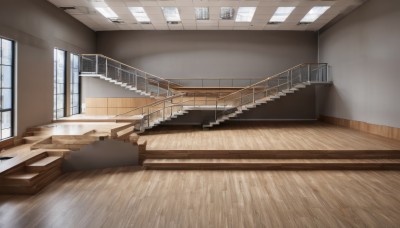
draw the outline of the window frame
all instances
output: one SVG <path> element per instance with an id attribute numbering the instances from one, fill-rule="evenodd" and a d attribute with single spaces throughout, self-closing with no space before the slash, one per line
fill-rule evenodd
<path id="1" fill-rule="evenodd" d="M 80 55 L 75 53 L 70 52 L 70 67 L 69 65 L 70 70 L 69 87 L 70 85 L 69 94 L 70 103 L 69 106 L 70 112 L 70 116 L 80 114 L 81 112 L 81 102 L 82 96 L 81 98 L 82 84 L 81 77 L 79 76 L 80 72 Z M 75 55 L 77 58 L 77 62 L 78 66 L 77 71 L 78 69 L 78 82 L 74 82 L 73 77 L 73 72 L 74 74 L 73 68 L 74 64 L 74 60 L 73 59 Z M 78 103 L 76 106 L 72 106 L 74 105 L 73 100 L 73 96 L 74 94 L 78 94 Z M 73 88 L 75 84 L 78 84 L 78 93 L 73 93 Z M 76 107 L 78 108 L 78 112 L 76 113 L 73 112 L 73 108 Z"/>
<path id="2" fill-rule="evenodd" d="M 63 49 L 55 47 L 53 50 L 53 75 L 53 102 L 53 106 L 56 105 L 53 109 L 53 119 L 56 120 L 67 116 L 67 67 L 68 67 L 67 63 L 68 54 L 67 56 L 67 51 Z M 56 84 L 57 85 L 62 83 L 58 83 L 57 79 L 58 77 L 58 69 L 56 68 L 58 64 L 58 57 L 56 60 L 56 51 L 62 51 L 64 55 L 64 63 L 63 76 L 64 74 L 63 81 L 63 87 L 64 93 L 58 93 Z M 57 115 L 57 110 L 59 110 L 57 107 L 58 102 L 57 101 L 57 96 L 59 95 L 63 95 L 63 116 L 59 117 Z"/>
<path id="3" fill-rule="evenodd" d="M 11 61 L 10 65 L 3 65 L 2 57 L 3 53 L 1 51 L 0 54 L 0 96 L 2 96 L 2 93 L 4 88 L 2 86 L 3 66 L 10 66 L 11 71 L 10 80 L 10 88 L 11 101 L 10 108 L 4 109 L 1 106 L 0 111 L 0 142 L 3 141 L 7 140 L 14 137 L 15 135 L 15 76 L 16 68 L 15 70 L 16 64 L 16 44 L 15 40 L 0 36 L 0 46 L 2 46 L 2 42 L 3 40 L 10 41 L 11 43 Z M 10 134 L 9 136 L 4 138 L 2 133 L 3 129 L 3 122 L 2 120 L 4 111 L 5 112 L 10 112 Z M 1 98 L 0 101 L 1 103 Z"/>

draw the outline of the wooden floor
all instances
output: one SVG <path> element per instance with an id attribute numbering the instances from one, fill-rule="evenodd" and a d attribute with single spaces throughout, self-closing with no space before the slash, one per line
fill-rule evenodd
<path id="1" fill-rule="evenodd" d="M 147 227 L 151 228 L 162 227 L 178 228 L 183 227 L 341 227 L 400 227 L 400 172 L 390 171 L 267 171 L 144 171 L 133 168 L 113 169 L 65 174 L 35 196 L 0 196 L 0 227 L 5 228 L 30 227 L 75 227 Z"/>
<path id="2" fill-rule="evenodd" d="M 235 125 L 231 124 L 213 128 L 207 131 L 200 129 L 174 130 L 168 130 L 167 127 L 157 129 L 150 131 L 140 138 L 148 141 L 147 150 L 400 150 L 400 141 L 389 139 L 383 137 L 365 133 L 358 131 L 319 122 L 296 122 L 277 123 L 259 123 L 255 124 L 247 123 L 243 123 Z"/>
<path id="3" fill-rule="evenodd" d="M 122 126 L 127 124 L 128 123 L 102 122 L 66 122 L 64 123 L 53 123 L 41 126 L 41 127 L 49 130 L 51 135 L 78 135 L 83 134 L 91 130 L 95 130 L 99 132 L 109 132 L 111 129 Z"/>

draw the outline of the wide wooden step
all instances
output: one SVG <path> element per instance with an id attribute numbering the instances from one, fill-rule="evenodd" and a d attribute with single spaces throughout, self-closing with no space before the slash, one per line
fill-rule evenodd
<path id="1" fill-rule="evenodd" d="M 146 169 L 169 170 L 400 170 L 400 159 L 145 159 L 143 165 Z"/>
<path id="2" fill-rule="evenodd" d="M 40 178 L 37 178 L 37 181 L 34 182 L 30 185 L 8 185 L 0 186 L 0 193 L 5 194 L 34 194 L 38 192 L 60 176 L 61 174 L 61 169 L 57 167 L 52 168 L 52 169 L 40 174 Z"/>
<path id="3" fill-rule="evenodd" d="M 43 136 L 27 136 L 22 139 L 24 139 L 24 143 L 27 144 L 29 144 L 37 142 L 46 138 L 47 136 L 45 135 Z"/>
<path id="4" fill-rule="evenodd" d="M 39 172 L 47 170 L 54 166 L 61 165 L 62 157 L 58 156 L 49 156 L 33 163 L 29 164 L 26 166 L 26 170 L 29 172 Z"/>
<path id="5" fill-rule="evenodd" d="M 30 172 L 20 171 L 22 172 L 13 173 L 5 176 L 1 178 L 1 181 L 0 186 L 28 186 L 32 185 L 35 181 L 36 180 L 40 177 L 40 173 L 38 172 Z"/>

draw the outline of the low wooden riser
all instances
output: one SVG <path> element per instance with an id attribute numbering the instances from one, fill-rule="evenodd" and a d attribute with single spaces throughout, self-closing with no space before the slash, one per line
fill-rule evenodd
<path id="1" fill-rule="evenodd" d="M 146 159 L 400 159 L 400 150 L 148 150 L 143 153 L 140 153 L 140 160 L 143 161 Z"/>
<path id="2" fill-rule="evenodd" d="M 188 160 L 182 159 L 182 161 L 178 162 L 163 160 L 158 161 L 154 160 L 149 161 L 145 159 L 144 164 L 145 169 L 154 170 L 400 170 L 400 161 L 381 159 L 383 160 L 361 160 L 352 161 L 343 159 L 343 161 L 333 161 L 329 159 L 322 161 L 312 161 L 312 159 L 301 161 L 297 161 L 293 162 L 289 161 L 277 161 L 266 159 L 262 161 L 255 162 L 241 161 L 236 162 L 232 161 L 227 162 L 223 161 L 212 161 L 208 162 L 204 161 L 202 162 L 192 161 L 196 159 Z"/>
<path id="3" fill-rule="evenodd" d="M 31 185 L 29 186 L 0 186 L 0 194 L 35 194 L 51 183 L 53 181 L 58 178 L 61 174 L 62 173 L 60 167 L 56 167 L 50 170 L 49 170 L 44 173 L 40 174 L 41 178 Z"/>

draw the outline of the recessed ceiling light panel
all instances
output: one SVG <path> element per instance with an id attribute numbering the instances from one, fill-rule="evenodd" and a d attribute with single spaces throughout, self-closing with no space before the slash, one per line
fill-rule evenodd
<path id="1" fill-rule="evenodd" d="M 238 22 L 251 22 L 253 17 L 256 10 L 256 7 L 239 7 L 238 10 L 235 21 Z"/>
<path id="2" fill-rule="evenodd" d="M 300 22 L 301 23 L 311 23 L 315 21 L 322 15 L 331 7 L 329 6 L 315 6 L 306 14 Z"/>
<path id="3" fill-rule="evenodd" d="M 118 15 L 109 7 L 95 7 L 96 10 L 105 17 L 109 19 L 117 19 L 118 17 Z"/>
<path id="4" fill-rule="evenodd" d="M 129 11 L 130 10 L 132 14 L 139 23 L 150 23 L 150 19 L 145 11 L 143 7 L 129 7 Z"/>
<path id="5" fill-rule="evenodd" d="M 166 23 L 175 22 L 180 22 L 181 20 L 178 9 L 177 7 L 162 7 L 162 9 L 165 19 L 168 22 Z"/>
<path id="6" fill-rule="evenodd" d="M 196 6 L 195 11 L 196 20 L 209 20 L 209 8 L 207 7 L 197 7 Z"/>
<path id="7" fill-rule="evenodd" d="M 281 23 L 285 21 L 293 11 L 296 8 L 294 7 L 278 7 L 274 14 L 271 18 L 269 22 L 270 23 Z"/>
<path id="8" fill-rule="evenodd" d="M 221 7 L 220 10 L 220 19 L 225 20 L 229 20 L 233 19 L 234 14 L 234 10 L 233 7 Z"/>

